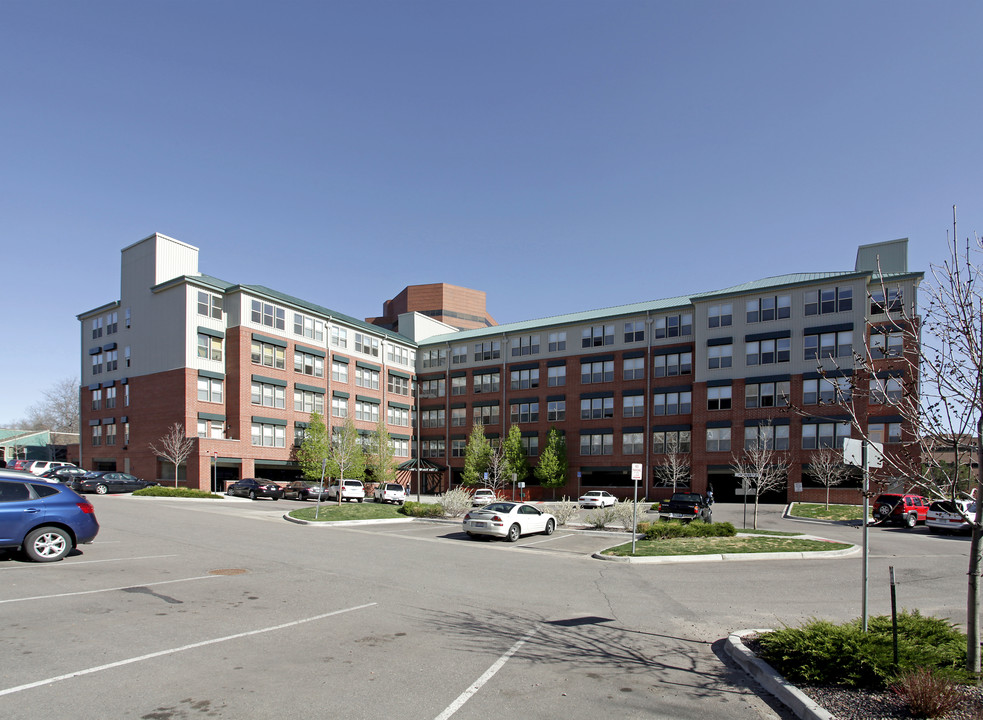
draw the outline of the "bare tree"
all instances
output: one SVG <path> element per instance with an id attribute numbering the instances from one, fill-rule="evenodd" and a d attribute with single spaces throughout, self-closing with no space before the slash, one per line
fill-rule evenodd
<path id="1" fill-rule="evenodd" d="M 492 447 L 486 468 L 488 479 L 485 485 L 495 491 L 496 496 L 500 495 L 511 481 L 512 469 L 504 444 L 500 444 L 496 447 Z"/>
<path id="2" fill-rule="evenodd" d="M 19 428 L 30 430 L 48 429 L 57 432 L 78 433 L 80 426 L 79 410 L 80 396 L 79 382 L 77 378 L 63 378 L 42 392 L 43 399 L 27 408 L 27 417 L 15 423 Z"/>
<path id="3" fill-rule="evenodd" d="M 745 440 L 745 447 L 742 453 L 735 454 L 732 459 L 732 468 L 735 474 L 752 482 L 754 497 L 753 528 L 757 530 L 757 522 L 759 499 L 765 493 L 783 487 L 786 483 L 791 462 L 788 453 L 776 451 L 771 423 L 765 423 L 757 427 L 757 439 Z"/>
<path id="4" fill-rule="evenodd" d="M 829 502 L 830 488 L 842 484 L 851 474 L 850 467 L 843 462 L 843 453 L 832 448 L 823 448 L 813 453 L 810 459 L 809 471 L 812 476 L 826 488 L 826 507 L 828 510 Z"/>
<path id="5" fill-rule="evenodd" d="M 672 437 L 666 441 L 666 452 L 665 459 L 661 463 L 654 465 L 653 469 L 656 478 L 661 486 L 671 486 L 674 494 L 679 486 L 689 487 L 691 478 L 691 465 L 688 453 L 681 453 L 677 437 Z"/>
<path id="6" fill-rule="evenodd" d="M 173 463 L 175 476 L 174 481 L 176 488 L 178 484 L 178 468 L 190 455 L 195 446 L 197 438 L 187 437 L 182 423 L 175 423 L 169 429 L 156 443 L 149 443 L 150 450 L 158 457 L 166 461 Z"/>

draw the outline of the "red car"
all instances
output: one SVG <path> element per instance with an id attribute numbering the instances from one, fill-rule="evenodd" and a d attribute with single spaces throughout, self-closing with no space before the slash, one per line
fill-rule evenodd
<path id="1" fill-rule="evenodd" d="M 918 523 L 925 523 L 930 502 L 922 496 L 911 494 L 898 494 L 886 493 L 878 496 L 874 502 L 873 517 L 876 522 L 899 524 L 912 529 Z"/>

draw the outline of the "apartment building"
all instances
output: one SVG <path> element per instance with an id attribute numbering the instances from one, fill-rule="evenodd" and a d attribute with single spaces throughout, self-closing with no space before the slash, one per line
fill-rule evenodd
<path id="1" fill-rule="evenodd" d="M 318 409 L 336 427 L 350 411 L 366 433 L 384 412 L 399 458 L 427 463 L 430 490 L 459 483 L 468 433 L 478 419 L 494 444 L 517 424 L 533 466 L 552 426 L 565 434 L 570 473 L 562 495 L 602 488 L 626 497 L 632 493 L 631 464 L 644 465 L 641 495 L 656 499 L 670 493 L 656 470 L 670 452 L 684 453 L 691 466 L 690 487 L 700 492 L 712 485 L 718 500 L 739 498 L 744 491 L 733 470 L 733 458 L 749 443 L 766 441 L 791 459 L 788 484 L 771 499 L 819 500 L 826 493 L 808 473 L 809 454 L 852 435 L 849 420 L 830 403 L 859 383 L 875 382 L 883 389 L 861 405 L 874 436 L 883 440 L 889 453 L 911 434 L 894 406 L 905 380 L 895 361 L 903 351 L 900 335 L 886 327 L 905 310 L 913 318 L 921 273 L 907 271 L 907 240 L 862 246 L 850 271 L 792 274 L 752 281 L 720 290 L 497 326 L 484 309 L 484 293 L 443 285 L 411 286 L 384 305 L 383 317 L 361 321 L 261 286 L 235 285 L 197 272 L 197 249 L 157 234 L 123 250 L 121 300 L 82 314 L 83 464 L 166 478 L 168 471 L 147 448 L 175 421 L 197 430 L 198 445 L 182 481 L 197 487 L 224 486 L 224 480 L 257 475 L 277 480 L 297 474 L 291 447 L 301 438 L 310 409 Z M 855 377 L 853 354 L 874 336 L 885 366 L 876 378 Z M 836 500 L 857 501 L 859 488 L 847 484 L 832 491 Z M 544 496 L 531 477 L 528 496 Z"/>

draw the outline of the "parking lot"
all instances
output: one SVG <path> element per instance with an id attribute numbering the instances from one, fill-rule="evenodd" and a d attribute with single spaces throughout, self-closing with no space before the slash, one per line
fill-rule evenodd
<path id="1" fill-rule="evenodd" d="M 812 616 L 846 619 L 859 615 L 860 559 L 644 565 L 608 563 L 590 559 L 590 554 L 622 538 L 558 529 L 554 536 L 528 536 L 514 544 L 469 540 L 455 524 L 412 522 L 336 527 L 295 525 L 281 518 L 298 501 L 185 501 L 90 495 L 103 529 L 95 542 L 62 562 L 42 566 L 0 554 L 0 597 L 6 628 L 0 677 L 0 716 L 7 718 L 310 718 L 522 718 L 788 718 L 722 657 L 721 640 L 731 630 L 799 622 Z M 871 531 L 871 612 L 890 612 L 887 565 L 897 567 L 899 605 L 964 621 L 967 544 L 963 538 L 930 536 L 925 530 L 877 529 Z M 818 532 L 817 527 L 781 519 L 778 508 L 768 507 L 759 522 L 770 527 Z M 819 526 L 826 537 L 859 541 L 859 528 Z M 742 507 L 716 505 L 714 519 L 741 522 Z"/>

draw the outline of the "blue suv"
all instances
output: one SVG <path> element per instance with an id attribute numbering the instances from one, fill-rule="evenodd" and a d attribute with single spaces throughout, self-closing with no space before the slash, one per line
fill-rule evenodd
<path id="1" fill-rule="evenodd" d="M 51 562 L 60 560 L 80 544 L 91 543 L 100 529 L 91 503 L 64 485 L 46 482 L 26 472 L 0 470 L 0 548 L 20 548 L 30 561 Z"/>

